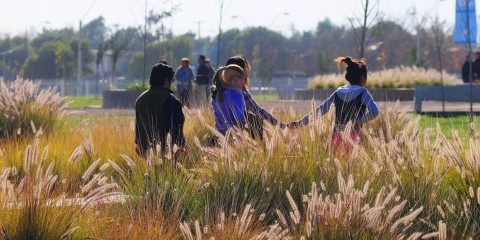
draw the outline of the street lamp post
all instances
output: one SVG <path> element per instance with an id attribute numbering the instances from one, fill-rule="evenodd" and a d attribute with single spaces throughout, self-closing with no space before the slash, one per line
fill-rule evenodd
<path id="1" fill-rule="evenodd" d="M 249 26 L 249 25 L 245 20 L 243 17 L 236 15 L 235 15 L 230 18 L 235 19 L 239 19 L 246 25 L 244 26 Z"/>
<path id="2" fill-rule="evenodd" d="M 273 25 L 277 20 L 280 16 L 285 16 L 289 15 L 289 12 L 281 12 L 283 13 L 279 13 L 272 21 L 268 26 L 268 28 L 272 27 Z"/>
<path id="3" fill-rule="evenodd" d="M 3 80 L 6 81 L 7 75 L 7 69 L 6 60 L 7 55 L 8 55 L 21 48 L 23 46 L 16 46 L 15 48 L 11 49 L 8 50 L 0 53 L 3 57 L 2 56 L 3 64 Z"/>

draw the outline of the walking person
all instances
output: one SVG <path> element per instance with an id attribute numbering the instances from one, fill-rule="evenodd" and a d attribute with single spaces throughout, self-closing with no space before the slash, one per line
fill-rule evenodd
<path id="1" fill-rule="evenodd" d="M 462 73 L 462 79 L 464 83 L 469 83 L 470 81 L 470 69 L 473 64 L 471 61 L 470 54 L 467 54 L 465 61 L 462 66 L 462 70 L 461 75 Z M 473 70 L 472 73 L 473 75 Z"/>
<path id="2" fill-rule="evenodd" d="M 192 90 L 192 83 L 194 79 L 194 74 L 192 69 L 190 66 L 190 62 L 188 58 L 182 58 L 181 61 L 181 66 L 178 67 L 176 71 L 175 77 L 177 82 L 177 92 L 180 99 L 180 100 L 184 106 L 189 107 L 190 107 L 190 97 Z"/>
<path id="3" fill-rule="evenodd" d="M 203 55 L 199 55 L 198 59 L 197 60 L 198 64 L 199 64 L 197 69 L 196 82 L 198 87 L 199 99 L 201 103 L 202 99 L 202 98 L 208 100 L 210 92 L 210 83 L 212 78 L 209 78 L 209 70 L 206 65 L 206 57 Z"/>
<path id="4" fill-rule="evenodd" d="M 245 101 L 242 93 L 242 89 L 246 81 L 245 73 L 241 67 L 235 64 L 231 64 L 221 68 L 217 71 L 215 80 L 213 83 L 216 88 L 212 96 L 212 105 L 214 110 L 215 122 L 215 129 L 224 135 L 226 134 L 227 130 L 232 128 L 243 129 L 245 126 L 246 121 L 245 117 L 246 113 Z"/>
<path id="5" fill-rule="evenodd" d="M 258 139 L 263 140 L 263 121 L 265 120 L 272 125 L 278 125 L 282 128 L 286 128 L 286 124 L 276 118 L 271 114 L 267 111 L 262 108 L 256 103 L 251 95 L 248 90 L 249 82 L 249 76 L 251 71 L 251 67 L 247 59 L 244 56 L 238 55 L 232 57 L 227 60 L 226 65 L 233 64 L 240 66 L 244 70 L 246 78 L 246 82 L 242 89 L 243 94 L 247 112 L 246 115 L 247 128 L 250 134 L 254 139 Z"/>
<path id="6" fill-rule="evenodd" d="M 352 146 L 347 143 L 343 143 L 343 133 L 347 124 L 351 122 L 353 127 L 349 137 L 355 144 L 360 142 L 359 131 L 363 124 L 370 121 L 379 115 L 379 110 L 371 95 L 365 87 L 367 80 L 367 70 L 366 63 L 362 60 L 356 60 L 349 57 L 340 57 L 335 60 L 338 64 L 339 69 L 342 63 L 347 65 L 345 77 L 349 84 L 338 88 L 326 101 L 315 110 L 304 117 L 299 121 L 290 123 L 287 127 L 296 127 L 308 124 L 310 118 L 319 115 L 323 115 L 328 112 L 331 104 L 335 104 L 335 122 L 332 137 L 332 145 L 334 151 L 343 146 L 348 153 Z"/>
<path id="7" fill-rule="evenodd" d="M 205 66 L 207 67 L 208 71 L 208 89 L 207 98 L 211 95 L 212 89 L 212 81 L 214 77 L 215 73 L 215 69 L 212 66 L 211 60 L 208 57 L 205 61 Z"/>
<path id="8" fill-rule="evenodd" d="M 178 153 L 184 153 L 186 149 L 185 139 L 183 129 L 185 119 L 182 110 L 182 104 L 173 94 L 171 87 L 173 81 L 174 71 L 170 66 L 160 63 L 156 63 L 152 69 L 150 76 L 150 88 L 139 96 L 136 101 L 135 110 L 136 115 L 135 122 L 135 141 L 137 154 L 146 157 L 151 148 L 154 153 L 158 144 L 164 154 L 167 148 L 166 141 L 167 134 L 170 134 L 172 139 L 172 146 L 168 146 L 173 150 L 173 145 L 177 145 L 179 149 Z"/>

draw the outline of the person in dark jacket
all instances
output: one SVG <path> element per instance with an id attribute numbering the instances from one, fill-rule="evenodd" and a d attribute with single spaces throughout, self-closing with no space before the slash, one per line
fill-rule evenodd
<path id="1" fill-rule="evenodd" d="M 472 65 L 473 77 L 473 81 L 475 82 L 480 81 L 480 52 L 476 52 L 475 54 L 475 58 Z"/>
<path id="2" fill-rule="evenodd" d="M 157 150 L 156 146 L 159 145 L 162 153 L 165 153 L 167 145 L 166 142 L 167 134 L 170 133 L 172 140 L 169 150 L 173 149 L 173 145 L 177 145 L 181 152 L 186 150 L 186 146 L 183 128 L 185 119 L 182 110 L 182 104 L 173 94 L 170 88 L 173 81 L 174 71 L 172 67 L 161 63 L 156 63 L 152 69 L 150 76 L 150 88 L 139 96 L 136 101 L 135 110 L 136 114 L 135 125 L 135 141 L 137 153 L 145 157 L 150 149 Z"/>
<path id="3" fill-rule="evenodd" d="M 469 54 L 467 54 L 465 61 L 462 66 L 462 70 L 461 75 L 462 73 L 462 79 L 464 83 L 469 83 L 470 81 L 470 69 L 472 64 L 473 66 L 473 63 L 471 63 L 471 59 Z M 472 73 L 473 75 L 473 72 Z"/>
<path id="4" fill-rule="evenodd" d="M 198 86 L 198 91 L 201 98 L 206 98 L 206 100 L 208 100 L 210 92 L 210 83 L 212 79 L 209 76 L 210 72 L 206 65 L 206 57 L 203 55 L 199 55 L 197 62 L 199 64 L 197 69 L 196 82 Z"/>

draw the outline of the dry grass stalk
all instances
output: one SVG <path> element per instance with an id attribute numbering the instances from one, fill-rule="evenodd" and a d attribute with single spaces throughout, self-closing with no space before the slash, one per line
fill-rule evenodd
<path id="1" fill-rule="evenodd" d="M 440 85 L 440 72 L 434 69 L 428 69 L 413 67 L 400 67 L 374 72 L 369 72 L 368 79 L 368 85 L 372 88 L 388 87 L 395 88 L 401 88 L 412 87 L 416 85 Z M 322 75 L 315 77 L 313 81 L 310 84 L 310 88 L 321 88 L 325 89 L 330 88 L 336 88 L 347 83 L 342 74 L 330 74 L 328 75 Z M 461 82 L 456 76 L 445 73 L 443 73 L 444 84 L 449 85 L 460 84 Z"/>

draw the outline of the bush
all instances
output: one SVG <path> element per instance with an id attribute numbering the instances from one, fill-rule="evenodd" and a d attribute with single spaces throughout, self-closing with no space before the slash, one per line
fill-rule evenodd
<path id="1" fill-rule="evenodd" d="M 150 86 L 151 85 L 147 82 L 145 82 L 145 88 L 144 88 L 142 83 L 138 82 L 135 83 L 130 85 L 126 87 L 125 86 L 125 90 L 133 91 L 138 90 L 145 90 L 149 88 Z"/>
<path id="2" fill-rule="evenodd" d="M 441 85 L 441 76 L 439 71 L 432 69 L 428 69 L 413 67 L 399 67 L 395 68 L 374 72 L 369 72 L 368 77 L 367 86 L 371 88 L 412 88 L 417 85 Z M 343 85 L 347 84 L 347 82 L 342 74 L 330 74 L 326 75 L 322 75 L 316 76 L 310 84 L 309 89 L 320 89 L 337 88 Z M 452 85 L 461 83 L 460 79 L 453 75 L 445 73 L 443 73 L 443 85 Z"/>
<path id="3" fill-rule="evenodd" d="M 38 128 L 47 133 L 52 129 L 56 121 L 62 117 L 65 105 L 63 96 L 61 97 L 56 88 L 40 89 L 40 83 L 21 79 L 17 79 L 8 86 L 3 80 L 0 80 L 0 137 L 5 138 L 10 138 L 15 135 L 24 136 L 35 134 Z"/>

